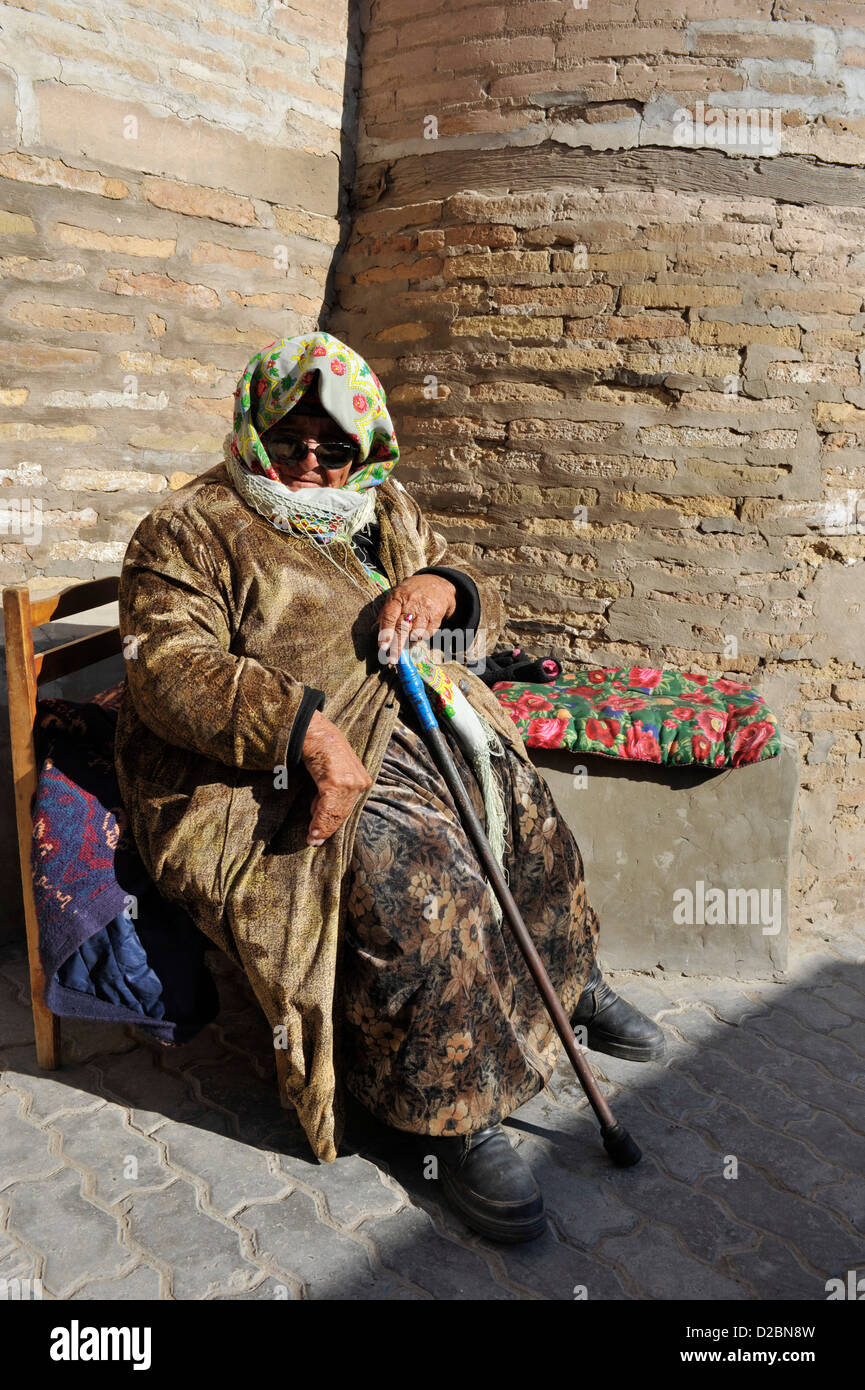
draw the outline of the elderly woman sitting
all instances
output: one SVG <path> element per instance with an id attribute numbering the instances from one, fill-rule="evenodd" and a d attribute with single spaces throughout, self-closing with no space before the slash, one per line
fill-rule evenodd
<path id="1" fill-rule="evenodd" d="M 244 969 L 273 1031 L 281 1084 L 319 1160 L 334 1161 L 343 1130 L 344 1087 L 385 1124 L 419 1135 L 420 1155 L 436 1155 L 443 1192 L 470 1226 L 495 1239 L 530 1240 L 544 1229 L 543 1195 L 499 1123 L 548 1083 L 562 1048 L 391 666 L 407 640 L 427 643 L 450 631 L 473 662 L 492 650 L 505 618 L 496 585 L 471 565 L 456 561 L 393 473 L 399 452 L 382 385 L 364 360 L 327 332 L 278 341 L 252 358 L 239 384 L 224 460 L 159 503 L 138 525 L 124 558 L 119 617 L 129 666 L 116 743 L 117 774 L 135 840 L 159 892 L 183 905 L 202 930 Z M 661 1030 L 613 993 L 595 966 L 599 926 L 585 895 L 581 854 L 507 714 L 479 676 L 450 660 L 438 665 L 460 686 L 458 719 L 443 721 L 455 762 L 565 1009 L 587 1028 L 588 1046 L 639 1060 L 660 1055 Z"/>

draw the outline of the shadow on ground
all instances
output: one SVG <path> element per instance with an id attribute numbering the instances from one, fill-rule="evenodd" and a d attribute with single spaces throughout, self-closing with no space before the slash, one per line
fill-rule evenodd
<path id="1" fill-rule="evenodd" d="M 529 1246 L 501 1246 L 471 1234 L 423 1176 L 423 1150 L 411 1137 L 386 1129 L 352 1101 L 339 1162 L 317 1164 L 294 1116 L 278 1106 L 269 1031 L 244 976 L 222 955 L 209 954 L 223 1003 L 219 1019 L 182 1048 L 164 1048 L 125 1028 L 65 1020 L 63 1069 L 45 1074 L 35 1065 L 23 950 L 8 946 L 0 952 L 0 1145 L 5 1152 L 0 1180 L 0 1278 L 42 1278 L 45 1297 L 67 1299 L 657 1299 L 824 1300 L 826 1280 L 865 1268 L 865 1089 L 865 943 L 853 935 L 842 944 L 814 939 L 783 983 L 610 974 L 621 993 L 663 1023 L 670 1043 L 665 1063 L 639 1066 L 592 1053 L 589 1058 L 615 1113 L 644 1150 L 639 1167 L 619 1171 L 605 1157 L 594 1118 L 565 1057 L 548 1088 L 508 1119 L 508 1129 L 543 1185 L 549 1230 Z"/>

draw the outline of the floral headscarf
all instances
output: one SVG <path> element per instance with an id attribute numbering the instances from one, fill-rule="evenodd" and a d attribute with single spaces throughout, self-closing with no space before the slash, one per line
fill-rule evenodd
<path id="1" fill-rule="evenodd" d="M 235 393 L 234 437 L 242 459 L 254 471 L 276 477 L 259 436 L 291 410 L 312 382 L 314 370 L 319 372 L 319 396 L 326 411 L 360 447 L 360 459 L 372 458 L 367 468 L 354 474 L 347 486 L 359 491 L 382 481 L 398 461 L 399 451 L 382 383 L 363 358 L 331 334 L 322 331 L 276 341 L 249 361 Z"/>

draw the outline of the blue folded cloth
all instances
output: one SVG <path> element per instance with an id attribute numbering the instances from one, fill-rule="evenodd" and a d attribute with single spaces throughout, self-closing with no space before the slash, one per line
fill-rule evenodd
<path id="1" fill-rule="evenodd" d="M 203 956 L 210 943 L 179 904 L 163 899 L 148 876 L 130 834 L 114 770 L 113 751 L 120 688 L 88 702 L 38 699 L 34 733 L 39 773 L 31 811 L 33 820 L 32 863 L 40 955 L 46 979 L 45 1002 L 55 1015 L 134 1023 L 165 1043 L 179 1044 L 195 1036 L 219 1011 L 218 993 Z"/>

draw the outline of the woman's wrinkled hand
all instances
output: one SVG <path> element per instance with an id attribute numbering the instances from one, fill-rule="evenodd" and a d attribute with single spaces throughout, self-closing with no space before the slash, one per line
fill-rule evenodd
<path id="1" fill-rule="evenodd" d="M 319 846 L 338 829 L 349 815 L 359 796 L 372 785 L 372 780 L 365 767 L 339 729 L 319 711 L 315 711 L 310 720 L 301 753 L 305 765 L 317 786 L 317 793 L 311 803 L 311 820 L 306 844 Z"/>
<path id="2" fill-rule="evenodd" d="M 445 619 L 452 616 L 456 610 L 457 592 L 453 583 L 439 575 L 420 574 L 408 577 L 390 591 L 380 611 L 378 642 L 380 659 L 394 665 L 397 661 L 407 641 L 429 640 Z"/>

